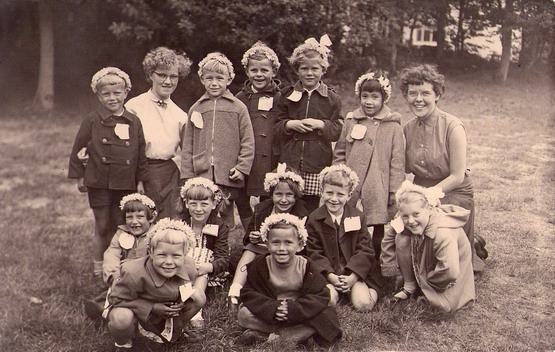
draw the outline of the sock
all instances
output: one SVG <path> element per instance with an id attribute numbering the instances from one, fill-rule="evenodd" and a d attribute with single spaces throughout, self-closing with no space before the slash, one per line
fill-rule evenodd
<path id="1" fill-rule="evenodd" d="M 101 276 L 102 276 L 103 271 L 102 268 L 103 262 L 102 260 L 98 261 L 97 260 L 93 260 L 93 271 L 94 275 Z"/>
<path id="2" fill-rule="evenodd" d="M 396 298 L 398 298 L 404 300 L 409 298 L 409 297 L 404 291 L 406 291 L 410 293 L 414 293 L 416 291 L 417 285 L 416 281 L 411 281 L 413 282 L 405 282 L 403 288 L 404 290 L 399 291 L 398 293 L 393 296 Z"/>
<path id="3" fill-rule="evenodd" d="M 119 348 L 123 348 L 130 349 L 132 348 L 132 340 L 130 340 L 124 344 L 119 344 L 116 342 L 114 342 L 115 346 L 115 347 Z"/>
<path id="4" fill-rule="evenodd" d="M 191 321 L 195 320 L 196 321 L 202 321 L 204 320 L 202 316 L 202 307 L 197 314 L 191 318 Z"/>
<path id="5" fill-rule="evenodd" d="M 243 286 L 240 284 L 236 283 L 232 283 L 229 290 L 228 296 L 238 297 L 240 296 L 240 292 Z"/>

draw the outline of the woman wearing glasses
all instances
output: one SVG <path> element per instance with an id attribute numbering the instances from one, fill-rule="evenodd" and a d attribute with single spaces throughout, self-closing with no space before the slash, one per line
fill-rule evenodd
<path id="1" fill-rule="evenodd" d="M 181 145 L 181 132 L 188 119 L 187 114 L 171 100 L 171 94 L 175 91 L 180 79 L 185 78 L 190 72 L 191 60 L 184 54 L 178 54 L 173 50 L 163 47 L 159 47 L 150 51 L 143 60 L 143 66 L 147 80 L 153 85 L 148 91 L 128 101 L 125 108 L 138 116 L 143 126 L 146 144 L 146 154 L 148 161 L 148 171 L 149 179 L 145 184 L 145 193 L 156 203 L 158 210 L 158 219 L 166 217 L 174 217 L 178 196 L 177 191 L 180 175 L 177 165 L 180 165 L 178 150 Z"/>
<path id="2" fill-rule="evenodd" d="M 451 204 L 460 206 L 471 211 L 470 216 L 464 228 L 474 254 L 474 208 L 473 187 L 466 164 L 467 152 L 467 138 L 465 128 L 461 121 L 456 117 L 439 109 L 436 105 L 445 92 L 444 77 L 432 65 L 419 65 L 404 69 L 400 75 L 400 88 L 411 110 L 415 116 L 404 125 L 404 133 L 406 141 L 405 158 L 405 172 L 414 174 L 414 183 L 427 188 L 432 187 L 439 188 L 445 195 L 441 200 L 441 204 Z M 483 262 L 474 255 L 474 272 L 481 272 L 483 268 Z"/>

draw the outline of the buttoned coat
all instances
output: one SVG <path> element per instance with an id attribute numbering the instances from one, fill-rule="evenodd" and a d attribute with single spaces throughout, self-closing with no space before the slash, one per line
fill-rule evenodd
<path id="1" fill-rule="evenodd" d="M 254 138 L 252 126 L 247 107 L 228 90 L 215 100 L 206 93 L 192 106 L 189 112 L 189 120 L 185 128 L 182 149 L 182 156 L 181 179 L 188 179 L 199 176 L 207 178 L 219 185 L 240 188 L 244 187 L 244 181 L 229 179 L 230 169 L 235 168 L 245 175 L 249 175 L 254 157 Z M 202 128 L 195 124 L 197 114 L 200 114 L 202 121 Z"/>
<path id="2" fill-rule="evenodd" d="M 367 225 L 384 224 L 388 222 L 393 211 L 388 211 L 388 202 L 390 193 L 395 193 L 405 179 L 404 166 L 404 144 L 403 133 L 400 123 L 401 116 L 396 113 L 391 113 L 389 108 L 385 104 L 381 111 L 372 118 L 368 118 L 362 109 L 360 108 L 348 114 L 340 137 L 334 149 L 334 164 L 344 163 L 356 173 L 360 181 L 359 185 L 354 191 L 350 201 L 353 206 L 360 199 L 363 207 L 363 211 L 366 216 Z M 366 130 L 364 137 L 357 139 L 353 138 L 353 130 L 354 126 L 363 126 Z"/>
<path id="3" fill-rule="evenodd" d="M 306 226 L 308 233 L 308 238 L 306 250 L 308 256 L 315 264 L 322 275 L 327 278 L 327 274 L 332 273 L 339 275 L 348 275 L 354 273 L 369 286 L 373 288 L 380 294 L 383 281 L 366 225 L 366 220 L 364 214 L 349 204 L 345 204 L 343 216 L 338 230 L 325 205 L 320 207 L 310 214 Z M 359 228 L 345 232 L 345 218 L 358 218 L 360 222 Z"/>
<path id="4" fill-rule="evenodd" d="M 246 190 L 248 195 L 257 196 L 264 195 L 268 195 L 263 186 L 264 177 L 266 173 L 270 172 L 277 167 L 278 147 L 273 145 L 273 126 L 276 119 L 276 107 L 281 95 L 279 87 L 279 81 L 274 81 L 262 91 L 258 92 L 253 91 L 251 82 L 247 80 L 242 90 L 235 96 L 247 106 L 251 121 L 254 133 L 255 151 L 253 164 L 247 180 Z M 269 110 L 260 109 L 260 98 L 272 98 L 272 105 Z"/>

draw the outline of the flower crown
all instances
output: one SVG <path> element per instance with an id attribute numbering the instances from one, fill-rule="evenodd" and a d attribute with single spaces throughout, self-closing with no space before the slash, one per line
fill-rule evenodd
<path id="1" fill-rule="evenodd" d="M 333 172 L 341 172 L 346 174 L 349 178 L 352 184 L 351 190 L 355 190 L 358 186 L 359 182 L 359 179 L 355 172 L 349 168 L 349 167 L 344 164 L 336 164 L 331 166 L 330 166 L 323 169 L 319 174 L 321 187 L 322 185 L 323 187 L 323 182 L 324 178 L 328 173 Z"/>
<path id="2" fill-rule="evenodd" d="M 374 72 L 370 72 L 363 75 L 358 78 L 355 84 L 355 95 L 359 96 L 361 92 L 360 91 L 362 85 L 365 81 L 374 79 L 378 81 L 385 94 L 384 100 L 384 104 L 388 102 L 391 96 L 392 88 L 389 79 L 385 75 L 381 74 L 378 77 Z"/>
<path id="3" fill-rule="evenodd" d="M 209 190 L 213 193 L 216 204 L 218 204 L 223 200 L 223 195 L 221 189 L 210 180 L 206 178 L 202 177 L 196 177 L 186 181 L 184 185 L 180 188 L 180 195 L 183 200 L 186 200 L 186 194 L 189 189 L 194 186 L 200 186 L 205 188 Z"/>
<path id="4" fill-rule="evenodd" d="M 399 199 L 403 193 L 408 192 L 414 192 L 423 195 L 426 200 L 431 206 L 436 207 L 441 205 L 440 199 L 445 196 L 444 192 L 438 187 L 425 188 L 421 186 L 414 184 L 408 180 L 405 180 L 397 191 L 396 194 L 396 199 Z"/>
<path id="5" fill-rule="evenodd" d="M 129 91 L 132 87 L 130 79 L 128 74 L 116 67 L 105 67 L 100 70 L 92 77 L 91 84 L 91 88 L 93 93 L 97 94 L 97 86 L 99 81 L 106 76 L 112 74 L 117 76 L 124 80 L 126 86 L 126 90 Z"/>
<path id="6" fill-rule="evenodd" d="M 260 230 L 261 235 L 261 239 L 266 242 L 268 239 L 268 233 L 276 224 L 281 223 L 285 223 L 294 226 L 297 230 L 299 236 L 299 240 L 301 249 L 305 247 L 308 237 L 308 233 L 305 227 L 304 223 L 306 219 L 301 219 L 294 215 L 287 213 L 279 213 L 277 214 L 273 214 L 267 217 L 262 224 Z"/>
<path id="7" fill-rule="evenodd" d="M 126 203 L 130 201 L 139 201 L 139 202 L 153 210 L 157 209 L 156 208 L 154 201 L 145 195 L 143 195 L 139 193 L 135 193 L 124 196 L 121 200 L 120 203 L 120 209 L 123 210 Z"/>
<path id="8" fill-rule="evenodd" d="M 245 52 L 242 58 L 241 63 L 246 70 L 248 67 L 248 63 L 249 59 L 253 58 L 254 56 L 259 55 L 266 57 L 271 63 L 273 68 L 277 71 L 280 67 L 280 63 L 278 58 L 276 54 L 272 49 L 262 42 L 258 41 L 249 49 Z"/>
<path id="9" fill-rule="evenodd" d="M 271 188 L 276 186 L 280 181 L 285 179 L 289 179 L 296 183 L 297 183 L 298 187 L 301 192 L 304 190 L 304 185 L 305 185 L 304 181 L 302 177 L 292 171 L 286 171 L 286 167 L 287 167 L 285 163 L 279 163 L 275 173 L 273 172 L 266 173 L 264 181 L 264 189 L 266 192 L 270 192 Z"/>
<path id="10" fill-rule="evenodd" d="M 289 59 L 290 63 L 293 64 L 298 61 L 301 55 L 309 51 L 315 51 L 319 53 L 323 61 L 322 65 L 326 68 L 329 66 L 328 57 L 331 50 L 329 48 L 332 44 L 331 40 L 327 34 L 325 34 L 321 37 L 319 42 L 314 38 L 312 37 L 308 39 L 303 43 L 295 48 L 292 55 Z"/>
<path id="11" fill-rule="evenodd" d="M 198 65 L 199 69 L 198 72 L 199 77 L 202 77 L 202 71 L 204 67 L 208 62 L 212 61 L 216 61 L 222 65 L 226 66 L 229 73 L 230 79 L 231 80 L 233 80 L 235 76 L 233 65 L 229 59 L 223 54 L 219 52 L 213 52 L 211 53 L 210 53 L 204 58 L 200 61 Z"/>
<path id="12" fill-rule="evenodd" d="M 163 218 L 156 223 L 153 227 L 148 245 L 148 253 L 151 249 L 151 240 L 155 237 L 157 233 L 168 230 L 173 230 L 178 231 L 184 234 L 185 244 L 187 245 L 187 249 L 191 248 L 196 245 L 195 234 L 191 227 L 187 225 L 187 224 L 180 220 L 173 220 L 169 218 Z"/>

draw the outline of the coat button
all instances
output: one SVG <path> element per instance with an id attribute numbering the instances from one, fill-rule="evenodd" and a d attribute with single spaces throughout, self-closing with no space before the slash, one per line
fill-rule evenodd
<path id="1" fill-rule="evenodd" d="M 106 157 L 102 157 L 101 159 L 104 163 L 105 161 L 106 163 L 107 159 Z"/>
<path id="2" fill-rule="evenodd" d="M 265 133 L 261 133 L 260 136 L 265 137 L 267 137 L 267 134 Z"/>
<path id="3" fill-rule="evenodd" d="M 103 138 L 102 141 L 102 143 L 106 143 L 109 141 L 105 138 Z"/>
<path id="4" fill-rule="evenodd" d="M 126 146 L 129 146 L 130 144 L 127 140 L 125 143 Z"/>
<path id="5" fill-rule="evenodd" d="M 376 126 L 380 123 L 378 121 L 374 121 L 373 125 L 374 124 Z"/>
<path id="6" fill-rule="evenodd" d="M 130 165 L 130 160 L 126 160 L 126 164 L 129 165 Z"/>

